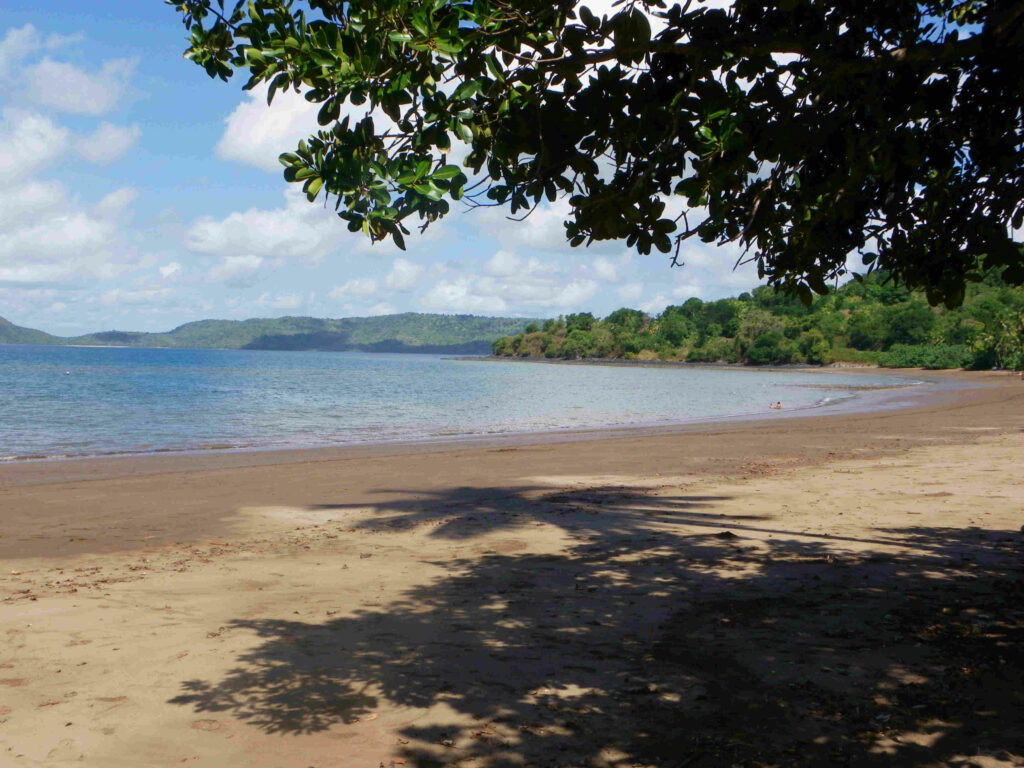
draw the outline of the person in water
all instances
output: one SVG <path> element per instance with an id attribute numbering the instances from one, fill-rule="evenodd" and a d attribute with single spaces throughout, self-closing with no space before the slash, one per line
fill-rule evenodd
<path id="1" fill-rule="evenodd" d="M 782 410 L 782 405 L 780 401 L 769 406 L 770 409 L 778 410 Z"/>

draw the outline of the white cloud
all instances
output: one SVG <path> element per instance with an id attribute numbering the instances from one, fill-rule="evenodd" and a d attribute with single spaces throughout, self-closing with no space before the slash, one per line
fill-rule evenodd
<path id="1" fill-rule="evenodd" d="M 39 34 L 30 23 L 23 27 L 9 29 L 0 43 L 0 77 L 6 76 L 13 68 L 17 64 L 29 54 L 38 49 L 42 44 Z"/>
<path id="2" fill-rule="evenodd" d="M 216 155 L 222 159 L 255 167 L 270 172 L 279 173 L 283 170 L 278 160 L 280 154 L 294 151 L 298 143 L 321 130 L 317 117 L 321 104 L 308 102 L 303 95 L 292 90 L 277 90 L 271 104 L 267 104 L 268 84 L 260 83 L 250 91 L 225 120 L 225 128 L 215 148 Z M 470 148 L 456 139 L 447 155 L 447 163 L 461 165 Z M 353 123 L 366 115 L 366 108 L 348 103 L 341 107 L 340 118 L 350 117 Z M 394 123 L 382 112 L 376 109 L 372 114 L 377 131 L 386 130 Z"/>
<path id="3" fill-rule="evenodd" d="M 208 274 L 209 279 L 216 281 L 222 281 L 241 285 L 248 283 L 263 263 L 263 258 L 256 255 L 243 255 L 241 256 L 226 256 L 221 263 L 210 270 Z"/>
<path id="4" fill-rule="evenodd" d="M 638 301 L 643 294 L 644 288 L 643 284 L 638 282 L 633 282 L 620 287 L 617 292 L 619 298 L 628 303 Z"/>
<path id="5" fill-rule="evenodd" d="M 103 121 L 91 135 L 79 138 L 75 143 L 75 148 L 78 154 L 89 162 L 98 165 L 108 165 L 122 158 L 133 148 L 141 135 L 141 130 L 138 125 L 126 126 L 119 126 Z"/>
<path id="6" fill-rule="evenodd" d="M 132 305 L 149 304 L 163 300 L 173 295 L 173 290 L 169 288 L 146 288 L 148 289 L 133 290 L 113 289 L 104 293 L 100 300 L 101 304 L 108 306 Z"/>
<path id="7" fill-rule="evenodd" d="M 255 305 L 261 307 L 267 307 L 280 310 L 293 310 L 301 308 L 306 302 L 300 294 L 281 294 L 275 295 L 268 292 L 264 292 L 255 300 Z M 227 304 L 232 307 L 238 307 L 242 304 L 237 300 L 228 300 Z"/>
<path id="8" fill-rule="evenodd" d="M 703 289 L 700 285 L 694 284 L 682 284 L 673 289 L 672 296 L 679 299 L 701 298 L 703 295 Z"/>
<path id="9" fill-rule="evenodd" d="M 673 271 L 676 275 L 676 285 L 671 294 L 677 298 L 689 298 L 695 296 L 702 298 L 714 299 L 748 290 L 759 284 L 756 264 L 750 263 L 736 265 L 742 252 L 738 245 L 733 244 L 722 246 L 688 242 L 681 254 L 682 268 Z"/>
<path id="10" fill-rule="evenodd" d="M 63 215 L 50 215 L 30 224 L 5 233 L 0 240 L 0 282 L 28 284 L 64 282 L 86 278 L 110 279 L 137 267 L 137 258 L 132 248 L 119 241 L 117 228 L 110 222 L 97 219 L 80 210 Z"/>
<path id="11" fill-rule="evenodd" d="M 56 182 L 27 181 L 27 183 L 5 189 L 0 188 L 0 227 L 10 230 L 19 223 L 27 221 L 45 213 L 54 211 L 65 202 L 66 196 L 63 186 Z"/>
<path id="12" fill-rule="evenodd" d="M 0 120 L 0 183 L 23 183 L 25 178 L 50 165 L 67 150 L 70 135 L 68 130 L 56 124 L 48 118 L 30 111 L 5 107 Z"/>
<path id="13" fill-rule="evenodd" d="M 478 278 L 475 284 L 477 292 L 483 295 L 501 296 L 519 306 L 571 309 L 588 300 L 597 293 L 599 286 L 597 282 L 589 279 L 572 279 L 565 283 L 565 277 L 540 277 L 526 273 L 518 278 L 504 279 L 489 277 Z"/>
<path id="14" fill-rule="evenodd" d="M 57 182 L 19 179 L 6 185 L 0 184 L 0 282 L 24 284 L 62 282 L 85 278 L 110 278 L 141 265 L 140 258 L 121 230 L 137 192 L 129 187 L 115 190 L 90 207 L 69 196 L 64 186 Z M 5 115 L 7 128 L 16 123 L 12 130 L 0 130 L 9 139 L 14 136 L 13 146 L 0 140 L 0 167 L 8 161 L 7 169 L 24 159 L 17 157 L 17 148 L 33 144 L 23 138 L 46 133 L 52 125 L 45 119 L 26 112 L 13 117 L 9 110 Z"/>
<path id="15" fill-rule="evenodd" d="M 597 279 L 604 282 L 613 283 L 619 283 L 618 266 L 608 259 L 604 257 L 597 257 L 592 264 L 592 269 Z"/>
<path id="16" fill-rule="evenodd" d="M 61 283 L 61 291 L 74 290 L 86 280 L 115 278 L 144 265 L 147 257 L 139 255 L 125 226 L 138 192 L 128 187 L 113 190 L 97 201 L 82 201 L 59 182 L 39 179 L 35 176 L 73 152 L 92 162 L 109 162 L 137 141 L 139 127 L 123 128 L 104 122 L 90 136 L 76 137 L 68 128 L 33 109 L 8 107 L 0 113 L 0 282 L 15 284 L 24 296 L 33 284 Z M 19 98 L 52 108 L 84 114 L 98 114 L 113 107 L 125 91 L 134 63 L 126 60 L 109 61 L 92 74 L 48 58 L 26 67 L 22 62 L 36 51 L 59 49 L 79 40 L 82 36 L 43 36 L 30 25 L 7 32 L 0 41 L 0 81 L 15 74 L 18 78 L 0 84 L 9 93 L 23 84 L 28 90 Z"/>
<path id="17" fill-rule="evenodd" d="M 365 316 L 374 316 L 394 314 L 396 311 L 394 307 L 385 302 L 380 302 L 373 305 L 365 310 Z"/>
<path id="18" fill-rule="evenodd" d="M 280 295 L 276 297 L 270 302 L 270 306 L 276 309 L 292 310 L 300 308 L 303 304 L 303 299 L 301 295 L 295 294 L 289 294 L 285 295 Z"/>
<path id="19" fill-rule="evenodd" d="M 385 279 L 385 284 L 388 289 L 399 291 L 408 291 L 415 287 L 424 273 L 424 267 L 402 258 L 396 258 L 391 270 Z"/>
<path id="20" fill-rule="evenodd" d="M 563 267 L 543 262 L 536 258 L 524 260 L 509 252 L 500 251 L 486 263 L 487 275 L 468 274 L 438 281 L 419 301 L 424 307 L 449 311 L 462 311 L 505 312 L 511 309 L 544 307 L 567 310 L 575 309 L 595 295 L 600 287 L 596 281 L 570 275 Z"/>
<path id="21" fill-rule="evenodd" d="M 112 223 L 94 218 L 83 212 L 73 212 L 63 215 L 57 215 L 5 233 L 0 240 L 0 266 L 48 263 L 64 272 L 71 273 L 78 271 L 76 267 L 89 261 L 92 254 L 110 243 L 115 231 Z"/>
<path id="22" fill-rule="evenodd" d="M 543 306 L 552 306 L 569 308 L 577 306 L 593 297 L 599 287 L 595 281 L 589 280 L 574 280 L 555 294 L 540 301 L 531 302 Z"/>
<path id="23" fill-rule="evenodd" d="M 379 289 L 377 281 L 372 278 L 357 278 L 347 281 L 346 283 L 331 290 L 329 294 L 330 298 L 337 300 L 343 300 L 350 296 L 364 296 L 376 294 Z"/>
<path id="24" fill-rule="evenodd" d="M 28 99 L 39 105 L 74 114 L 101 115 L 111 111 L 127 90 L 128 82 L 136 65 L 135 60 L 119 59 L 106 61 L 98 72 L 90 73 L 68 63 L 54 61 L 48 57 L 23 71 Z"/>
<path id="25" fill-rule="evenodd" d="M 487 272 L 492 275 L 504 277 L 512 276 L 519 272 L 522 266 L 521 260 L 513 253 L 504 250 L 500 250 L 487 262 L 486 267 Z"/>
<path id="26" fill-rule="evenodd" d="M 564 223 L 570 212 L 570 206 L 566 200 L 560 199 L 553 203 L 543 203 L 524 220 L 518 221 L 509 218 L 509 210 L 504 207 L 485 208 L 472 214 L 473 223 L 490 236 L 495 237 L 507 250 L 515 247 L 553 249 L 569 248 L 566 242 Z"/>
<path id="27" fill-rule="evenodd" d="M 182 273 L 182 267 L 180 263 L 176 262 L 169 262 L 169 263 L 160 267 L 159 272 L 163 279 L 170 280 L 174 279 Z"/>
<path id="28" fill-rule="evenodd" d="M 653 315 L 661 313 L 671 302 L 663 293 L 658 293 L 655 297 L 640 305 L 640 309 L 648 314 Z"/>
<path id="29" fill-rule="evenodd" d="M 319 129 L 316 118 L 320 105 L 308 103 L 303 96 L 292 91 L 277 91 L 271 105 L 267 105 L 268 85 L 261 84 L 248 93 L 246 99 L 235 108 L 225 121 L 225 130 L 216 146 L 216 155 L 223 159 L 248 165 L 272 172 L 282 172 L 278 157 L 281 153 L 294 151 L 298 143 Z"/>
<path id="30" fill-rule="evenodd" d="M 476 292 L 474 277 L 464 276 L 449 280 L 440 280 L 419 300 L 424 307 L 440 311 L 461 312 L 505 312 L 509 305 L 498 295 L 482 295 Z"/>
<path id="31" fill-rule="evenodd" d="M 301 190 L 291 184 L 284 189 L 284 207 L 271 209 L 253 209 L 232 213 L 220 220 L 205 216 L 192 224 L 185 236 L 186 247 L 197 252 L 226 257 L 242 253 L 280 261 L 292 259 L 314 265 L 336 250 L 349 254 L 369 251 L 373 254 L 399 252 L 395 246 L 381 243 L 371 246 L 368 239 L 360 233 L 351 233 L 333 211 L 316 204 L 310 204 Z M 402 263 L 392 270 L 395 290 L 408 290 L 397 286 L 407 284 L 412 287 L 418 277 L 412 263 L 399 258 Z M 410 248 L 426 251 L 430 248 L 428 240 L 441 236 L 441 227 L 432 227 L 425 237 L 410 238 Z"/>
<path id="32" fill-rule="evenodd" d="M 30 54 L 41 49 L 52 50 L 60 48 L 83 39 L 81 34 L 65 36 L 51 34 L 44 39 L 32 24 L 27 24 L 23 27 L 9 29 L 0 42 L 0 79 L 8 76 L 17 65 Z"/>
<path id="33" fill-rule="evenodd" d="M 289 188 L 285 191 L 286 204 L 284 208 L 267 210 L 251 209 L 244 212 L 235 212 L 220 220 L 207 217 L 198 220 L 189 230 L 186 236 L 186 245 L 193 251 L 228 257 L 240 253 L 269 258 L 291 258 L 316 263 L 337 246 L 340 239 L 346 237 L 355 238 L 360 236 L 348 232 L 336 215 L 308 202 L 299 189 Z"/>
<path id="34" fill-rule="evenodd" d="M 109 220 L 118 219 L 126 215 L 129 207 L 138 197 L 138 191 L 130 187 L 122 187 L 104 196 L 95 206 L 95 212 L 98 217 Z"/>
<path id="35" fill-rule="evenodd" d="M 497 206 L 471 212 L 466 218 L 486 237 L 496 240 L 506 251 L 530 251 L 541 250 L 591 254 L 621 252 L 623 243 L 616 241 L 596 241 L 586 248 L 572 248 L 566 239 L 564 222 L 570 219 L 571 207 L 566 199 L 561 198 L 552 203 L 543 202 L 523 220 L 511 219 L 508 207 Z"/>
<path id="36" fill-rule="evenodd" d="M 52 264 L 16 264 L 5 267 L 0 261 L 0 284 L 12 284 L 31 285 L 52 283 L 66 279 L 71 271 L 60 265 Z"/>

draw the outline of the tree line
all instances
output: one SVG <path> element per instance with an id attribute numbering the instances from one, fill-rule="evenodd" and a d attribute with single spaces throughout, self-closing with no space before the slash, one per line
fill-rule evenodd
<path id="1" fill-rule="evenodd" d="M 694 297 L 653 316 L 636 309 L 620 308 L 601 320 L 586 311 L 528 325 L 523 333 L 495 340 L 492 354 L 504 357 L 572 359 L 622 359 L 741 363 L 755 365 L 858 363 L 891 367 L 1024 369 L 1024 289 L 1007 285 L 996 272 L 967 287 L 963 305 L 954 309 L 930 306 L 924 294 L 898 285 L 884 272 L 876 272 L 827 292 L 806 305 L 793 295 L 765 285 L 737 297 L 706 302 Z"/>

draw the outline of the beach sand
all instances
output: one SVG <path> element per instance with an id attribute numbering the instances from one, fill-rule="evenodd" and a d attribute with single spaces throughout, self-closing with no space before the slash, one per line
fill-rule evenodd
<path id="1" fill-rule="evenodd" d="M 1024 764 L 1024 386 L 1015 375 L 945 374 L 980 386 L 936 395 L 902 411 L 784 418 L 610 435 L 523 438 L 470 445 L 388 446 L 304 452 L 195 455 L 0 465 L 0 766 L 227 766 L 301 768 L 404 766 L 757 766 L 780 765 L 1007 766 Z"/>

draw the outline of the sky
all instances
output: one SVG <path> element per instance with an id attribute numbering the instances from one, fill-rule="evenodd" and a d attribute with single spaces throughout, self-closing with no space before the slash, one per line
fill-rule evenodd
<path id="1" fill-rule="evenodd" d="M 262 94 L 242 92 L 243 75 L 225 84 L 182 58 L 186 34 L 174 9 L 157 1 L 0 0 L 0 318 L 59 335 L 111 330 L 165 331 L 192 320 L 305 315 L 319 317 L 367 316 L 409 311 L 535 317 L 589 311 L 601 317 L 624 305 L 654 313 L 694 296 L 707 300 L 736 295 L 758 284 L 756 269 L 749 265 L 733 270 L 739 251 L 696 243 L 685 246 L 683 268 L 671 268 L 665 255 L 640 256 L 620 242 L 570 249 L 563 235 L 564 203 L 546 204 L 524 222 L 512 222 L 501 209 L 464 209 L 455 203 L 452 214 L 421 235 L 409 236 L 405 253 L 390 244 L 371 244 L 325 208 L 311 203 L 283 179 L 277 157 L 316 129 L 315 110 L 299 96 L 278 97 L 269 109 Z"/>

